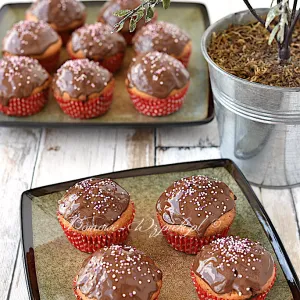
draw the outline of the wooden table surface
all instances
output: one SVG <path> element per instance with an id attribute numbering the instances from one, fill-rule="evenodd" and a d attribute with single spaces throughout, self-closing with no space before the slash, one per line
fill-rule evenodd
<path id="1" fill-rule="evenodd" d="M 209 159 L 220 157 L 217 124 L 215 120 L 209 124 L 203 126 L 160 129 L 67 129 L 40 129 L 0 128 L 0 193 L 2 197 L 0 204 L 0 299 L 29 299 L 25 280 L 20 241 L 20 196 L 23 191 L 31 188 L 97 174 L 132 168 Z M 300 277 L 300 188 L 279 190 L 254 188 L 278 232 L 297 272 Z M 201 1 L 207 5 L 212 22 L 225 15 L 246 8 L 241 0 L 222 1 L 214 0 Z M 262 3 L 268 6 L 270 1 L 255 0 L 252 4 L 262 6 Z M 0 6 L 5 1 L 0 0 Z"/>

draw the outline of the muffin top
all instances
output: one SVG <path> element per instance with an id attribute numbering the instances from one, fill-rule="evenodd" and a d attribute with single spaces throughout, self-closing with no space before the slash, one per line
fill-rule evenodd
<path id="1" fill-rule="evenodd" d="M 85 7 L 80 1 L 74 0 L 38 0 L 29 8 L 28 12 L 36 17 L 37 19 L 42 20 L 48 23 L 56 25 L 58 29 L 60 28 L 64 28 L 71 24 L 72 22 L 77 21 L 83 19 L 85 12 Z"/>
<path id="2" fill-rule="evenodd" d="M 48 47 L 57 42 L 60 38 L 56 32 L 46 23 L 42 21 L 35 22 L 26 20 L 16 23 L 8 32 L 5 37 L 3 41 L 3 51 L 8 52 L 15 55 L 38 55 L 43 54 Z"/>
<path id="3" fill-rule="evenodd" d="M 193 264 L 192 269 L 200 278 L 206 282 L 215 293 L 220 294 L 230 293 L 235 290 L 239 296 L 254 296 L 262 292 L 264 287 L 272 277 L 274 270 L 274 262 L 271 254 L 260 245 L 246 238 L 242 238 L 229 236 L 214 241 L 210 244 L 203 247 L 197 255 Z"/>
<path id="4" fill-rule="evenodd" d="M 156 208 L 158 212 L 166 223 L 174 225 L 182 225 L 190 227 L 197 232 L 198 236 L 203 236 L 209 226 L 227 212 L 235 208 L 235 202 L 233 193 L 225 183 L 203 176 L 191 176 L 176 181 L 164 191 L 158 200 Z"/>
<path id="5" fill-rule="evenodd" d="M 125 246 L 113 245 L 109 248 L 106 247 L 97 251 L 84 262 L 82 268 L 79 273 L 76 282 L 76 286 L 81 292 L 85 296 L 90 299 L 116 299 L 130 298 L 138 300 L 142 300 L 151 299 L 153 294 L 159 289 L 157 282 L 161 281 L 162 277 L 162 273 L 157 267 L 152 260 L 142 252 L 130 246 Z"/>
<path id="6" fill-rule="evenodd" d="M 143 55 L 140 55 L 133 59 L 133 61 L 129 69 L 127 76 L 129 87 L 135 87 L 140 91 L 148 94 L 154 97 L 161 98 L 166 98 L 174 90 L 183 88 L 189 81 L 189 72 L 185 68 L 181 62 L 165 53 L 154 51 L 155 52 L 150 52 Z"/>
<path id="7" fill-rule="evenodd" d="M 92 229 L 105 230 L 106 226 L 109 226 L 119 219 L 121 215 L 127 208 L 129 204 L 130 197 L 126 190 L 125 190 L 115 182 L 109 179 L 103 179 L 91 178 L 77 183 L 69 189 L 59 202 L 59 206 L 58 211 L 75 229 L 80 230 Z"/>
<path id="8" fill-rule="evenodd" d="M 49 79 L 49 75 L 44 68 L 40 65 L 38 61 L 29 57 L 19 56 L 8 56 L 0 60 L 0 103 L 6 106 L 11 98 L 20 98 L 29 97 L 33 92 L 37 88 L 42 86 Z"/>
<path id="9" fill-rule="evenodd" d="M 101 23 L 96 23 L 94 24 L 86 25 L 80 28 L 73 32 L 71 42 L 72 48 L 75 53 L 82 50 L 86 58 L 92 58 L 96 57 L 103 58 L 114 55 L 121 52 L 124 52 L 126 47 L 126 42 L 122 35 L 115 33 L 117 32 L 112 33 L 113 30 L 111 26 Z"/>
<path id="10" fill-rule="evenodd" d="M 134 9 L 141 4 L 141 0 L 110 0 L 112 1 L 107 1 L 104 5 L 100 10 L 99 14 L 98 19 L 108 24 L 113 27 L 115 24 L 119 22 L 122 18 L 115 16 L 114 17 L 114 12 L 118 11 L 119 10 L 132 10 Z M 140 29 L 141 27 L 145 25 L 145 18 L 142 18 L 137 24 L 136 31 Z M 124 25 L 123 29 L 120 31 L 125 32 L 129 32 L 129 20 L 127 20 Z"/>
<path id="11" fill-rule="evenodd" d="M 161 21 L 155 23 L 151 23 L 145 26 L 135 35 L 133 40 L 134 48 L 137 53 L 144 53 L 154 51 L 164 52 L 170 55 L 179 56 L 183 53 L 185 47 L 190 40 L 189 36 L 182 30 L 177 26 L 173 24 Z"/>
<path id="12" fill-rule="evenodd" d="M 64 63 L 58 70 L 54 77 L 53 82 L 53 88 L 54 94 L 62 95 L 66 93 L 72 98 L 83 100 L 85 100 L 91 95 L 95 93 L 100 93 L 108 84 L 112 78 L 112 74 L 107 70 L 94 61 L 90 61 L 87 59 L 78 59 L 76 60 L 70 60 Z"/>

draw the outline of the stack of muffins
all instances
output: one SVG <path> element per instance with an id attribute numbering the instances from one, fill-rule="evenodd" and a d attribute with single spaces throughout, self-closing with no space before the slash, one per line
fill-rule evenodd
<path id="1" fill-rule="evenodd" d="M 174 113 L 182 107 L 189 87 L 190 77 L 187 69 L 192 49 L 191 40 L 187 34 L 175 25 L 157 20 L 157 12 L 147 25 L 144 18 L 138 22 L 136 33 L 130 33 L 127 23 L 119 33 L 112 33 L 114 24 L 120 20 L 113 13 L 119 10 L 133 9 L 140 5 L 140 0 L 110 0 L 100 10 L 97 24 L 85 24 L 86 18 L 86 10 L 84 5 L 77 0 L 38 0 L 26 11 L 25 20 L 14 25 L 7 33 L 2 44 L 3 59 L 0 64 L 0 71 L 5 74 L 0 83 L 8 88 L 0 92 L 0 112 L 12 116 L 27 116 L 38 113 L 47 103 L 49 87 L 63 112 L 73 118 L 88 119 L 100 116 L 108 111 L 113 100 L 114 82 L 113 74 L 122 67 L 127 45 L 133 45 L 135 56 L 128 70 L 124 87 L 128 92 L 134 106 L 140 113 L 149 116 L 164 116 Z M 16 80 L 18 74 L 26 74 L 26 65 L 21 64 L 15 69 L 11 67 L 17 62 L 14 57 L 21 57 L 20 61 L 26 61 L 31 64 L 30 74 L 21 80 Z M 65 46 L 70 60 L 59 66 L 61 49 Z M 42 69 L 44 76 L 39 76 Z M 28 85 L 24 90 L 24 85 Z"/>
<path id="2" fill-rule="evenodd" d="M 227 236 L 229 229 L 233 222 L 236 214 L 236 197 L 228 186 L 220 181 L 199 175 L 183 178 L 175 182 L 163 192 L 157 201 L 156 208 L 157 218 L 167 242 L 176 250 L 189 254 L 196 254 L 191 270 L 191 279 L 195 286 L 199 299 L 211 300 L 250 299 L 265 299 L 276 280 L 276 269 L 274 261 L 270 253 L 259 244 L 246 238 Z M 84 262 L 74 279 L 72 288 L 77 299 L 128 299 L 151 300 L 158 299 L 159 294 L 162 287 L 162 272 L 150 257 L 129 245 L 123 245 L 130 233 L 130 228 L 135 215 L 134 205 L 128 192 L 118 184 L 110 179 L 91 178 L 80 182 L 71 187 L 59 201 L 57 214 L 59 222 L 67 238 L 74 247 L 83 252 L 92 253 Z"/>

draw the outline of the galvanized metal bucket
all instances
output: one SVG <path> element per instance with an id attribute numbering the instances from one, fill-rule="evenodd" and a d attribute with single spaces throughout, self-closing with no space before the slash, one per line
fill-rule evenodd
<path id="1" fill-rule="evenodd" d="M 286 187 L 300 184 L 300 88 L 285 88 L 275 87 L 254 83 L 241 79 L 226 72 L 216 65 L 208 55 L 207 48 L 210 43 L 212 34 L 224 30 L 231 24 L 245 24 L 255 20 L 249 11 L 244 11 L 226 17 L 209 27 L 202 38 L 202 52 L 209 65 L 210 77 L 215 103 L 219 129 L 221 146 L 221 155 L 236 162 L 250 182 L 265 187 Z M 258 9 L 258 13 L 262 15 L 267 13 L 267 9 Z"/>

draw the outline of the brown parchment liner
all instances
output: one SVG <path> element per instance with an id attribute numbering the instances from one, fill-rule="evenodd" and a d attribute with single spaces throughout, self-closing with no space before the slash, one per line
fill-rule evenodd
<path id="1" fill-rule="evenodd" d="M 134 54 L 132 47 L 127 47 L 126 53 L 123 65 L 120 71 L 115 74 L 116 83 L 112 106 L 108 112 L 104 115 L 93 119 L 85 120 L 76 120 L 63 113 L 53 96 L 51 96 L 48 103 L 44 109 L 36 115 L 24 118 L 9 117 L 0 113 L 0 122 L 9 122 L 16 123 L 20 122 L 55 123 L 94 124 L 135 123 L 142 124 L 162 122 L 169 123 L 196 122 L 207 118 L 208 111 L 209 91 L 209 85 L 207 65 L 201 53 L 200 46 L 201 37 L 205 30 L 205 20 L 207 20 L 207 13 L 197 4 L 180 5 L 176 3 L 167 10 L 160 8 L 157 9 L 160 20 L 174 23 L 186 31 L 191 36 L 193 48 L 188 70 L 191 76 L 191 84 L 184 104 L 180 111 L 168 116 L 156 118 L 145 116 L 139 113 L 134 107 L 125 86 L 125 79 L 128 67 Z M 0 43 L 5 35 L 7 30 L 11 28 L 14 23 L 24 19 L 25 11 L 28 6 L 22 4 L 6 6 L 5 10 L 0 13 Z M 86 2 L 87 12 L 87 23 L 95 23 L 102 3 L 96 3 Z M 69 57 L 64 47 L 60 57 L 60 65 Z"/>
<path id="2" fill-rule="evenodd" d="M 190 269 L 194 256 L 178 252 L 169 246 L 161 234 L 150 238 L 149 234 L 160 230 L 156 217 L 155 204 L 161 193 L 174 181 L 182 177 L 202 174 L 217 178 L 228 184 L 237 197 L 237 216 L 230 230 L 230 234 L 249 238 L 260 242 L 273 254 L 278 270 L 278 275 L 275 284 L 267 298 L 271 300 L 288 300 L 293 299 L 290 290 L 274 253 L 271 245 L 251 207 L 233 178 L 224 168 L 217 168 L 184 172 L 180 172 L 121 179 L 116 181 L 129 192 L 136 207 L 136 215 L 132 230 L 126 243 L 135 246 L 153 258 L 163 272 L 163 285 L 159 300 L 189 300 L 198 299 L 190 275 Z M 34 247 L 38 282 L 41 299 L 66 300 L 75 299 L 72 292 L 72 281 L 82 262 L 88 255 L 76 250 L 66 239 L 56 218 L 57 200 L 61 198 L 63 192 L 32 198 Z M 151 230 L 146 229 L 152 226 Z"/>

